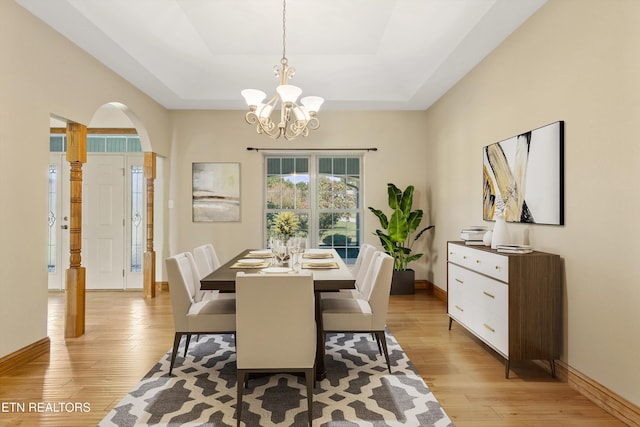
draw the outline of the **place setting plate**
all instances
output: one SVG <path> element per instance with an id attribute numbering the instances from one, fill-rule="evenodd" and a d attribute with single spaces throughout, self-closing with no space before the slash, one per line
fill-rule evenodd
<path id="1" fill-rule="evenodd" d="M 264 273 L 271 274 L 278 274 L 289 273 L 293 271 L 293 269 L 288 267 L 270 267 L 260 270 Z"/>
<path id="2" fill-rule="evenodd" d="M 302 268 L 310 269 L 317 268 L 322 268 L 326 269 L 331 268 L 339 268 L 338 264 L 331 259 L 315 259 L 312 261 L 306 261 L 302 263 Z"/>
<path id="3" fill-rule="evenodd" d="M 304 253 L 303 252 L 302 257 L 308 259 L 332 259 L 334 255 L 330 252 L 324 251 L 308 251 Z"/>
<path id="4" fill-rule="evenodd" d="M 253 259 L 248 258 L 244 259 L 239 259 L 237 262 L 237 263 L 245 265 L 255 265 L 264 263 L 264 260 L 260 259 Z"/>
<path id="5" fill-rule="evenodd" d="M 265 258 L 269 258 L 273 256 L 272 251 L 268 249 L 263 249 L 265 250 L 251 250 L 247 255 L 248 257 Z"/>
<path id="6" fill-rule="evenodd" d="M 245 259 L 240 259 L 236 261 L 236 263 L 230 268 L 257 268 L 266 266 L 269 262 L 264 259 L 260 259 L 244 258 Z"/>

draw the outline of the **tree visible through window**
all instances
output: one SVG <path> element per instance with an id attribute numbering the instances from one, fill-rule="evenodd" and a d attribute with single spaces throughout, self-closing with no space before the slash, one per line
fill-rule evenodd
<path id="1" fill-rule="evenodd" d="M 360 225 L 362 216 L 360 199 L 361 195 L 361 158 L 357 156 L 336 157 L 307 155 L 298 157 L 266 157 L 265 205 L 266 242 L 271 235 L 274 216 L 280 211 L 292 211 L 298 216 L 300 224 L 299 233 L 307 237 L 308 243 L 311 247 L 321 247 L 334 248 L 347 263 L 353 263 L 359 251 L 361 236 L 361 229 Z"/>

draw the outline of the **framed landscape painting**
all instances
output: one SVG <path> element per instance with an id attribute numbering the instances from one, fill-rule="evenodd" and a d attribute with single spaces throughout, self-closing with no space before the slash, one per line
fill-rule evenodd
<path id="1" fill-rule="evenodd" d="M 194 222 L 227 222 L 240 221 L 240 163 L 192 163 L 192 218 Z"/>
<path id="2" fill-rule="evenodd" d="M 512 222 L 559 225 L 564 225 L 564 121 L 558 121 L 500 142 L 483 147 L 483 220 L 493 220 L 497 208 L 504 211 L 506 221 Z"/>

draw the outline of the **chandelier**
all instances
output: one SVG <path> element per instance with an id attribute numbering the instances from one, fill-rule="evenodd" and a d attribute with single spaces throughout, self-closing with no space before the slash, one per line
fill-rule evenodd
<path id="1" fill-rule="evenodd" d="M 300 105 L 296 101 L 303 91 L 298 87 L 287 83 L 295 75 L 295 68 L 289 66 L 286 56 L 286 0 L 283 0 L 283 53 L 280 65 L 274 66 L 274 71 L 280 82 L 276 89 L 276 94 L 264 104 L 263 102 L 266 97 L 265 92 L 255 89 L 246 89 L 240 92 L 249 106 L 249 110 L 244 117 L 248 124 L 256 125 L 257 134 L 265 134 L 273 139 L 277 139 L 281 136 L 288 140 L 292 140 L 300 136 L 307 137 L 310 131 L 318 128 L 320 124 L 316 114 L 323 102 L 323 98 L 316 96 L 308 96 L 300 99 Z M 272 118 L 272 114 L 280 103 L 280 116 L 278 124 Z"/>

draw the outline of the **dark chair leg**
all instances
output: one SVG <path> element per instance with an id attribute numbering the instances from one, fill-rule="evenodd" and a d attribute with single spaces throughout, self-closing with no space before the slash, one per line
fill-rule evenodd
<path id="1" fill-rule="evenodd" d="M 309 425 L 310 426 L 312 425 L 313 415 L 312 408 L 313 410 L 313 390 L 315 382 L 315 372 L 314 368 L 310 368 L 305 370 L 305 376 L 307 388 L 308 417 Z"/>
<path id="2" fill-rule="evenodd" d="M 386 361 L 388 368 L 390 374 L 391 372 L 390 362 L 389 358 L 387 346 L 386 341 L 386 336 L 384 331 L 376 331 L 375 333 L 378 339 L 382 345 L 383 350 Z"/>
<path id="3" fill-rule="evenodd" d="M 187 334 L 186 337 L 185 347 L 184 352 L 184 357 L 186 357 L 189 345 L 190 344 L 191 334 Z"/>
<path id="4" fill-rule="evenodd" d="M 176 332 L 174 336 L 174 342 L 173 349 L 171 357 L 169 374 L 171 375 L 178 349 L 180 341 L 182 337 L 182 333 L 178 332 Z"/>
<path id="5" fill-rule="evenodd" d="M 377 344 L 379 350 L 379 354 L 382 355 L 383 353 L 383 352 L 380 341 L 378 337 L 375 333 L 371 334 L 373 335 Z"/>
<path id="6" fill-rule="evenodd" d="M 242 410 L 242 398 L 244 390 L 244 386 L 246 379 L 246 372 L 243 370 L 237 370 L 237 404 L 236 409 L 237 427 L 240 427 Z"/>

